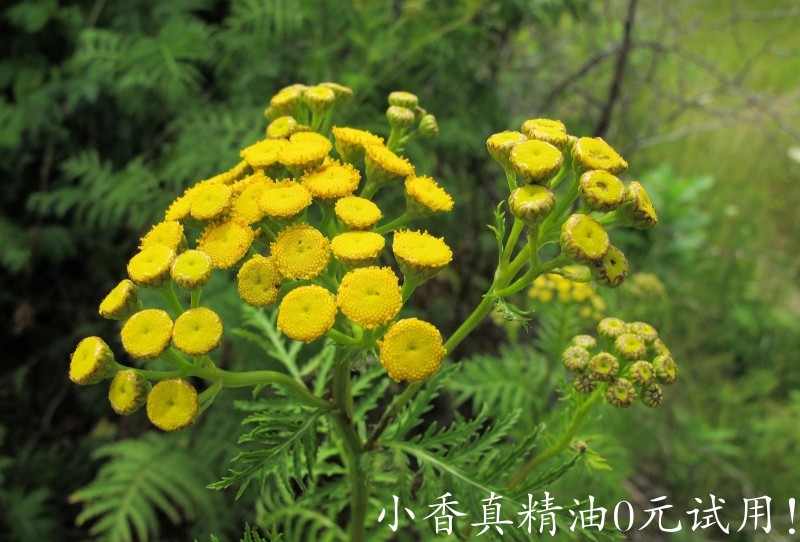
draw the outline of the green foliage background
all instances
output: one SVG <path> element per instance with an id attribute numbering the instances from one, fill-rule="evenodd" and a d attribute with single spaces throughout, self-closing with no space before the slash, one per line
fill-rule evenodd
<path id="1" fill-rule="evenodd" d="M 486 288 L 494 241 L 484 228 L 505 188 L 483 145 L 486 137 L 535 116 L 562 118 L 574 132 L 594 134 L 608 106 L 628 3 L 579 0 L 402 2 L 276 0 L 133 2 L 39 0 L 14 3 L 0 13 L 4 50 L 0 63 L 0 209 L 0 319 L 5 353 L 1 381 L 0 521 L 10 539 L 127 539 L 127 529 L 171 539 L 222 537 L 240 537 L 242 524 L 258 517 L 258 504 L 233 503 L 233 494 L 201 489 L 224 475 L 240 431 L 232 400 L 215 404 L 199 429 L 169 437 L 152 434 L 141 420 L 119 420 L 109 412 L 102 389 L 76 389 L 66 378 L 67 360 L 78 339 L 89 334 L 113 336 L 112 326 L 99 320 L 95 306 L 118 279 L 144 230 L 184 186 L 234 165 L 239 148 L 262 137 L 262 111 L 272 93 L 292 82 L 336 81 L 354 88 L 355 100 L 338 120 L 381 132 L 386 93 L 398 89 L 413 91 L 439 120 L 441 137 L 407 149 L 420 170 L 433 174 L 456 197 L 456 212 L 433 225 L 454 247 L 455 263 L 442 278 L 423 287 L 414 303 L 447 332 L 455 328 Z M 583 496 L 586 486 L 607 499 L 668 494 L 677 504 L 713 492 L 735 502 L 743 496 L 770 494 L 782 508 L 800 479 L 796 461 L 800 333 L 798 163 L 787 156 L 798 144 L 797 74 L 800 64 L 790 1 L 677 3 L 669 10 L 644 2 L 638 9 L 627 67 L 605 135 L 621 150 L 653 195 L 662 222 L 658 230 L 625 238 L 624 246 L 634 271 L 650 271 L 665 281 L 668 297 L 644 302 L 682 365 L 681 381 L 662 411 L 605 413 L 595 448 L 615 469 L 562 484 L 564 498 Z M 519 360 L 538 359 L 531 342 L 548 340 L 546 317 L 502 349 L 503 331 L 488 323 L 460 351 L 473 359 L 453 381 L 463 388 L 440 400 L 460 406 L 465 388 L 485 382 L 477 368 L 486 365 L 538 379 Z M 101 509 L 80 508 L 96 491 L 113 501 L 114 488 L 172 473 L 186 484 L 185 491 L 142 494 L 102 525 L 88 520 Z M 507 399 L 523 412 L 548 412 L 554 397 L 531 397 L 530 388 L 515 389 L 516 377 L 501 388 L 468 390 L 492 404 Z M 258 352 L 258 347 L 236 339 L 226 347 L 227 364 Z M 615 292 L 608 301 L 626 315 L 643 311 L 642 303 Z M 242 318 L 222 283 L 212 285 L 231 322 Z M 95 477 L 109 486 L 83 489 Z M 707 28 L 720 28 L 712 41 Z"/>

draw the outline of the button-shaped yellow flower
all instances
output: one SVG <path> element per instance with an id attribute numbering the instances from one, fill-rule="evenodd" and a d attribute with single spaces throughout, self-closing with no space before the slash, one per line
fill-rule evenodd
<path id="1" fill-rule="evenodd" d="M 153 245 L 144 249 L 133 257 L 132 257 L 127 266 L 128 275 L 133 282 L 138 285 L 143 286 L 159 287 L 169 276 L 171 267 L 176 257 L 175 252 L 169 247 L 165 245 Z"/>
<path id="2" fill-rule="evenodd" d="M 330 244 L 328 239 L 316 229 L 306 224 L 298 224 L 289 227 L 282 231 L 271 245 L 271 253 L 280 272 L 284 276 L 289 278 L 307 280 L 318 276 L 328 264 L 330 256 Z"/>
<path id="3" fill-rule="evenodd" d="M 390 326 L 379 345 L 379 359 L 391 378 L 396 381 L 419 382 L 431 376 L 437 372 L 446 353 L 439 330 L 430 323 L 414 318 L 398 320 Z"/>
<path id="4" fill-rule="evenodd" d="M 560 150 L 547 142 L 536 140 L 528 140 L 512 147 L 509 157 L 511 166 L 519 177 L 529 184 L 544 184 L 559 171 L 563 163 L 563 156 Z"/>
<path id="5" fill-rule="evenodd" d="M 653 365 L 657 376 L 660 381 L 665 384 L 672 384 L 678 377 L 677 366 L 672 357 L 668 355 L 659 355 L 653 361 Z"/>
<path id="6" fill-rule="evenodd" d="M 591 275 L 597 283 L 607 287 L 614 288 L 620 285 L 624 281 L 627 276 L 628 270 L 628 263 L 626 258 L 621 250 L 611 244 L 608 250 L 600 261 L 590 264 Z"/>
<path id="7" fill-rule="evenodd" d="M 124 320 L 134 313 L 140 308 L 140 304 L 137 286 L 130 280 L 124 279 L 107 294 L 99 306 L 99 312 L 104 318 L 118 320 Z"/>
<path id="8" fill-rule="evenodd" d="M 115 367 L 115 362 L 113 354 L 109 346 L 100 337 L 92 336 L 84 339 L 80 342 L 71 356 L 70 360 L 69 377 L 74 383 L 82 385 L 94 384 L 103 380 L 113 374 Z"/>
<path id="9" fill-rule="evenodd" d="M 407 207 L 411 215 L 422 216 L 429 215 L 440 212 L 449 212 L 453 207 L 454 203 L 452 197 L 430 177 L 426 176 L 418 177 L 413 175 L 406 178 L 405 183 Z"/>
<path id="10" fill-rule="evenodd" d="M 522 132 L 529 138 L 546 142 L 560 149 L 564 149 L 568 142 L 568 138 L 565 125 L 559 121 L 547 119 L 531 119 L 524 122 L 521 128 Z"/>
<path id="11" fill-rule="evenodd" d="M 183 227 L 180 222 L 173 220 L 167 220 L 153 226 L 149 232 L 141 239 L 140 249 L 155 245 L 165 245 L 177 252 L 185 242 Z"/>
<path id="12" fill-rule="evenodd" d="M 574 214 L 567 219 L 563 225 L 560 238 L 562 250 L 577 261 L 587 264 L 600 261 L 608 251 L 610 244 L 608 235 L 602 226 L 592 217 L 582 214 Z"/>
<path id="13" fill-rule="evenodd" d="M 375 144 L 382 146 L 384 139 L 367 131 L 346 127 L 333 126 L 332 131 L 335 141 L 335 147 L 343 161 L 351 164 L 360 165 L 364 160 L 365 146 Z"/>
<path id="14" fill-rule="evenodd" d="M 332 147 L 332 145 L 327 138 L 315 132 L 298 132 L 289 137 L 289 144 L 281 149 L 278 159 L 280 163 L 287 167 L 291 173 L 297 177 L 302 175 L 304 171 L 321 166 Z"/>
<path id="15" fill-rule="evenodd" d="M 149 392 L 151 388 L 150 382 L 143 378 L 135 370 L 128 370 L 118 371 L 110 383 L 108 397 L 112 408 L 117 414 L 125 416 L 129 415 L 135 412 L 145 404 Z"/>
<path id="16" fill-rule="evenodd" d="M 654 382 L 655 378 L 655 370 L 653 366 L 650 362 L 643 360 L 639 360 L 632 364 L 628 371 L 628 377 L 637 385 L 642 386 L 646 386 Z"/>
<path id="17" fill-rule="evenodd" d="M 623 203 L 625 192 L 625 187 L 621 180 L 612 174 L 602 170 L 588 171 L 581 175 L 579 184 L 581 197 L 584 202 L 591 210 L 603 212 L 613 210 Z"/>
<path id="18" fill-rule="evenodd" d="M 297 216 L 312 203 L 312 196 L 306 187 L 294 181 L 289 180 L 285 180 L 268 187 L 262 191 L 259 201 L 259 206 L 265 215 L 280 220 L 288 220 Z"/>
<path id="19" fill-rule="evenodd" d="M 390 106 L 398 106 L 414 110 L 419 104 L 419 99 L 415 94 L 405 91 L 392 91 L 388 97 L 388 102 Z"/>
<path id="20" fill-rule="evenodd" d="M 324 86 L 318 85 L 307 88 L 303 93 L 302 97 L 303 101 L 312 112 L 319 113 L 325 112 L 328 109 L 334 104 L 336 97 L 334 92 L 331 88 Z"/>
<path id="21" fill-rule="evenodd" d="M 623 173 L 627 168 L 629 164 L 606 142 L 601 138 L 582 137 L 577 140 L 572 149 L 572 155 L 576 169 L 580 172 L 591 170 L 603 170 L 613 174 Z"/>
<path id="22" fill-rule="evenodd" d="M 607 317 L 598 322 L 598 333 L 603 337 L 611 340 L 615 339 L 621 335 L 628 332 L 626 323 L 622 319 L 611 317 Z"/>
<path id="23" fill-rule="evenodd" d="M 502 165 L 505 170 L 511 170 L 510 155 L 513 148 L 517 145 L 527 140 L 527 137 L 522 133 L 514 131 L 506 131 L 491 135 L 486 142 L 487 149 L 492 158 Z"/>
<path id="24" fill-rule="evenodd" d="M 255 235 L 253 230 L 248 225 L 233 221 L 209 224 L 204 230 L 197 242 L 197 249 L 205 253 L 211 257 L 215 269 L 226 269 L 232 267 L 247 253 L 253 241 Z"/>
<path id="25" fill-rule="evenodd" d="M 609 403 L 618 408 L 624 408 L 628 407 L 634 403 L 637 397 L 635 389 L 630 381 L 624 378 L 619 378 L 609 385 L 606 391 L 606 398 Z"/>
<path id="26" fill-rule="evenodd" d="M 598 380 L 605 381 L 613 381 L 619 371 L 619 363 L 616 357 L 607 352 L 602 352 L 592 357 L 589 361 L 588 368 L 590 374 Z"/>
<path id="27" fill-rule="evenodd" d="M 553 193 L 549 188 L 539 185 L 530 184 L 514 189 L 511 193 L 508 200 L 509 206 L 513 215 L 530 226 L 540 224 L 552 211 L 555 205 L 555 197 Z"/>
<path id="28" fill-rule="evenodd" d="M 334 209 L 337 218 L 347 227 L 354 230 L 364 230 L 372 228 L 381 218 L 382 214 L 377 205 L 368 199 L 362 198 L 355 196 L 348 196 L 337 200 Z"/>
<path id="29" fill-rule="evenodd" d="M 267 126 L 266 133 L 266 137 L 269 139 L 287 139 L 298 130 L 298 122 L 292 116 L 281 116 L 276 118 Z"/>
<path id="30" fill-rule="evenodd" d="M 632 333 L 640 337 L 645 343 L 649 345 L 655 342 L 658 338 L 658 334 L 655 328 L 650 324 L 643 322 L 635 322 L 627 324 L 627 329 L 629 333 Z"/>
<path id="31" fill-rule="evenodd" d="M 385 238 L 381 235 L 374 232 L 360 231 L 344 232 L 338 235 L 331 240 L 331 248 L 334 256 L 337 260 L 350 267 L 356 267 L 370 265 L 374 263 L 380 255 L 385 245 Z"/>
<path id="32" fill-rule="evenodd" d="M 188 381 L 180 378 L 161 380 L 155 384 L 147 397 L 146 408 L 148 418 L 155 426 L 164 431 L 172 431 L 184 428 L 191 424 L 195 419 L 199 410 L 199 403 L 197 391 Z"/>
<path id="33" fill-rule="evenodd" d="M 295 116 L 298 108 L 302 102 L 303 93 L 308 87 L 301 84 L 293 84 L 282 89 L 271 98 L 270 103 L 270 107 L 276 115 L 290 115 Z"/>
<path id="34" fill-rule="evenodd" d="M 251 167 L 263 169 L 278 163 L 280 154 L 288 144 L 287 140 L 279 139 L 266 139 L 249 146 L 242 150 L 240 154 Z"/>
<path id="35" fill-rule="evenodd" d="M 180 287 L 187 290 L 191 290 L 202 288 L 210 279 L 213 267 L 213 262 L 210 256 L 203 252 L 198 250 L 187 250 L 178 256 L 172 266 L 171 271 L 171 275 L 174 282 Z"/>
<path id="36" fill-rule="evenodd" d="M 239 294 L 243 301 L 251 306 L 260 307 L 270 305 L 276 301 L 282 281 L 282 276 L 275 263 L 273 258 L 269 258 L 259 255 L 255 255 L 243 264 L 237 275 L 237 286 Z"/>
<path id="37" fill-rule="evenodd" d="M 639 229 L 645 229 L 655 226 L 658 222 L 658 220 L 655 208 L 647 192 L 641 184 L 637 181 L 632 181 L 626 189 L 623 203 L 617 210 L 617 214 L 619 218 L 619 223 Z"/>
<path id="38" fill-rule="evenodd" d="M 390 321 L 397 315 L 402 307 L 402 298 L 399 279 L 389 267 L 367 267 L 355 269 L 349 272 L 344 276 L 339 287 L 337 298 L 337 302 L 341 310 L 349 319 L 367 329 L 373 329 Z"/>
<path id="39" fill-rule="evenodd" d="M 205 184 L 199 188 L 194 194 L 190 207 L 191 216 L 197 220 L 204 221 L 212 220 L 222 216 L 227 210 L 230 204 L 231 198 L 231 188 L 224 184 Z"/>
<path id="40" fill-rule="evenodd" d="M 175 321 L 172 332 L 172 339 L 176 348 L 190 356 L 202 356 L 217 348 L 221 341 L 223 333 L 223 325 L 219 316 L 213 311 L 205 307 L 196 307 L 188 310 L 181 314 Z"/>
<path id="41" fill-rule="evenodd" d="M 383 145 L 373 145 L 365 146 L 365 164 L 366 176 L 369 182 L 380 186 L 404 180 L 408 176 L 414 174 L 414 168 L 408 160 L 399 156 Z"/>
<path id="42" fill-rule="evenodd" d="M 615 338 L 614 345 L 616 350 L 622 358 L 630 361 L 634 361 L 642 358 L 646 352 L 646 346 L 643 340 L 635 334 L 629 333 L 624 333 Z"/>
<path id="43" fill-rule="evenodd" d="M 320 199 L 333 199 L 347 196 L 357 189 L 361 179 L 359 171 L 349 164 L 343 164 L 335 160 L 319 168 L 305 172 L 302 179 L 302 185 L 310 192 L 313 197 Z"/>
<path id="44" fill-rule="evenodd" d="M 322 287 L 314 285 L 297 287 L 287 294 L 281 302 L 278 309 L 277 326 L 279 330 L 292 339 L 308 343 L 319 338 L 332 328 L 338 310 L 334 296 L 329 291 Z"/>
<path id="45" fill-rule="evenodd" d="M 425 232 L 404 230 L 394 232 L 392 251 L 404 274 L 421 278 L 428 278 L 450 263 L 452 259 L 452 252 L 442 238 L 437 238 Z"/>
<path id="46" fill-rule="evenodd" d="M 145 309 L 131 316 L 122 327 L 121 336 L 123 347 L 131 356 L 144 360 L 153 359 L 161 355 L 169 344 L 172 334 L 173 322 L 166 312 L 156 309 Z"/>

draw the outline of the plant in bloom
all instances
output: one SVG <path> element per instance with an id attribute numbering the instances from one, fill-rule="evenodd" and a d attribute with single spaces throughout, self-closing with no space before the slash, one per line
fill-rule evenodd
<path id="1" fill-rule="evenodd" d="M 570 135 L 562 122 L 530 118 L 519 130 L 495 133 L 485 141 L 490 155 L 503 169 L 509 196 L 494 211 L 498 263 L 485 294 L 475 293 L 476 309 L 448 335 L 441 330 L 447 322 L 429 321 L 405 307 L 419 287 L 453 262 L 451 243 L 424 221 L 432 215 L 451 212 L 459 202 L 448 191 L 448 181 L 419 170 L 404 154 L 406 144 L 438 135 L 437 122 L 410 92 L 392 92 L 386 113 L 388 133 L 382 136 L 357 127 L 333 125 L 335 112 L 346 105 L 353 91 L 336 83 L 293 85 L 275 93 L 264 113 L 268 123 L 262 140 L 246 142 L 229 170 L 198 181 L 176 197 L 160 222 L 142 236 L 140 247 L 127 264 L 127 276 L 105 296 L 99 307 L 100 316 L 119 322 L 122 351 L 116 356 L 102 337 L 88 337 L 77 345 L 68 370 L 75 384 L 95 384 L 108 380 L 110 408 L 121 415 L 134 415 L 143 405 L 146 417 L 161 431 L 189 428 L 226 387 L 280 388 L 285 396 L 280 419 L 299 416 L 301 437 L 291 436 L 284 446 L 264 445 L 278 455 L 261 463 L 258 454 L 237 457 L 243 464 L 215 487 L 247 484 L 293 464 L 299 488 L 313 479 L 317 446 L 328 446 L 326 457 L 338 456 L 349 486 L 348 538 L 365 541 L 370 455 L 393 448 L 398 454 L 415 450 L 394 441 L 419 424 L 426 409 L 414 404 L 434 398 L 423 386 L 442 375 L 448 357 L 495 307 L 511 319 L 526 319 L 525 313 L 512 305 L 513 296 L 525 290 L 543 312 L 555 300 L 576 305 L 585 319 L 601 319 L 607 309 L 594 288 L 619 286 L 627 276 L 628 262 L 609 234 L 615 227 L 652 228 L 658 215 L 641 183 L 621 180 L 628 163 L 603 139 Z M 649 324 L 605 318 L 597 326 L 598 337 L 579 335 L 563 352 L 561 361 L 570 372 L 578 425 L 590 408 L 602 401 L 621 408 L 638 401 L 653 407 L 662 401 L 662 386 L 674 382 L 678 371 L 669 351 Z M 201 295 L 207 283 L 221 274 L 218 283 L 233 287 L 269 352 L 287 371 L 266 370 L 256 359 L 245 372 L 218 368 L 219 351 L 237 322 L 224 322 L 213 297 Z M 509 490 L 522 483 L 540 463 L 563 450 L 570 439 L 561 439 L 557 450 L 544 457 L 532 447 L 518 449 L 520 469 L 506 480 Z M 163 306 L 144 306 L 144 288 L 161 295 Z M 308 345 L 310 361 L 301 368 L 299 352 Z M 405 210 L 398 212 L 384 202 L 405 200 Z M 274 429 L 266 427 L 249 437 L 256 440 Z M 151 368 L 157 358 L 170 370 Z M 317 421 L 328 418 L 324 432 Z"/>

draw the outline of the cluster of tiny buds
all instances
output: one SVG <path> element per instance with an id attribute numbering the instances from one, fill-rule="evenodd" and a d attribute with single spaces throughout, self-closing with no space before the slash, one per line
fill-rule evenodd
<path id="1" fill-rule="evenodd" d="M 677 377 L 677 367 L 669 351 L 652 325 L 642 322 L 625 323 L 622 319 L 609 317 L 600 321 L 597 328 L 598 338 L 588 335 L 578 335 L 573 338 L 570 345 L 562 354 L 562 364 L 574 374 L 572 385 L 580 393 L 587 394 L 604 385 L 606 400 L 615 407 L 624 408 L 632 405 L 638 397 L 646 406 L 655 407 L 662 403 L 663 395 L 661 386 L 673 383 Z"/>

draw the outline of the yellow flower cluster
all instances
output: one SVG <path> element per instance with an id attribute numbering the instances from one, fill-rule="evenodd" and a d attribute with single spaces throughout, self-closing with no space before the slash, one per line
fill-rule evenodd
<path id="1" fill-rule="evenodd" d="M 558 302 L 564 304 L 573 304 L 578 307 L 578 313 L 581 318 L 600 320 L 605 315 L 606 303 L 590 284 L 583 282 L 577 282 L 558 274 L 548 274 L 537 277 L 528 291 L 528 296 L 536 302 L 546 303 Z M 565 266 L 564 271 L 575 274 L 580 273 L 581 269 L 576 266 Z"/>

